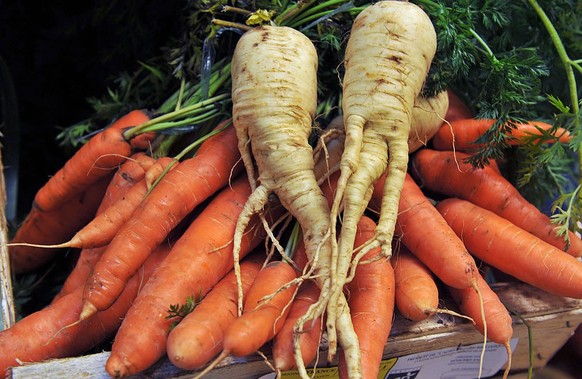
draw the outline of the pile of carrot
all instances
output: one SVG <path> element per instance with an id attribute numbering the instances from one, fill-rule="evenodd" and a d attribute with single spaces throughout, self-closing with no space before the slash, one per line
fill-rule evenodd
<path id="1" fill-rule="evenodd" d="M 511 354 L 512 318 L 480 271 L 485 265 L 558 296 L 582 298 L 582 240 L 575 234 L 557 236 L 549 217 L 533 207 L 501 173 L 494 162 L 483 168 L 472 167 L 466 159 L 492 120 L 477 120 L 452 92 L 444 91 L 427 100 L 420 93 L 436 48 L 434 28 L 423 10 L 409 2 L 381 1 L 365 9 L 356 17 L 346 52 L 343 116 L 312 139 L 317 108 L 317 51 L 309 39 L 296 29 L 274 25 L 253 27 L 241 36 L 232 58 L 232 114 L 210 125 L 187 152 L 173 156 L 155 148 L 168 135 L 154 132 L 149 113 L 135 109 L 93 137 L 39 190 L 29 215 L 9 242 L 11 268 L 16 275 L 33 271 L 68 251 L 77 251 L 75 265 L 51 305 L 24 317 L 9 329 L 0 332 L 0 373 L 8 375 L 10 367 L 53 358 L 77 356 L 100 344 L 113 341 L 105 370 L 118 379 L 145 371 L 165 356 L 177 367 L 204 375 L 227 357 L 266 352 L 275 372 L 297 369 L 301 377 L 308 378 L 307 368 L 325 361 L 319 354 L 323 337 L 328 341 L 327 360 L 338 362 L 340 378 L 376 378 L 395 312 L 417 322 L 438 313 L 441 298 L 450 297 L 458 306 L 458 312 L 474 320 L 475 328 L 489 340 L 506 346 L 508 353 L 507 376 Z M 516 126 L 511 143 L 535 142 L 537 132 L 545 143 L 565 143 L 570 138 L 568 132 L 534 121 Z M 389 43 L 378 48 L 372 37 Z M 557 138 L 547 139 L 550 130 Z"/>

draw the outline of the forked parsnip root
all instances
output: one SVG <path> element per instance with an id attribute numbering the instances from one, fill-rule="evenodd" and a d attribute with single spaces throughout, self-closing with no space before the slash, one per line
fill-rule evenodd
<path id="1" fill-rule="evenodd" d="M 346 49 L 343 85 L 343 110 L 346 140 L 340 168 L 341 172 L 330 216 L 331 230 L 334 234 L 339 211 L 343 205 L 342 223 L 338 242 L 332 237 L 333 250 L 332 255 L 333 288 L 330 304 L 335 303 L 342 292 L 351 262 L 357 224 L 364 211 L 371 193 L 373 183 L 386 171 L 387 173 L 378 224 L 374 238 L 367 243 L 362 250 L 362 255 L 376 247 L 381 247 L 382 255 L 389 258 L 401 191 L 407 170 L 409 149 L 408 140 L 417 133 L 411 128 L 414 104 L 421 91 L 436 50 L 436 35 L 433 25 L 428 16 L 421 8 L 412 3 L 400 1 L 382 1 L 368 7 L 359 14 L 354 21 Z M 338 317 L 331 312 L 339 308 L 329 306 L 328 311 L 327 327 Z M 330 345 L 330 353 L 334 353 L 334 346 Z"/>
<path id="2" fill-rule="evenodd" d="M 314 172 L 313 148 L 308 143 L 317 104 L 317 71 L 318 59 L 315 47 L 305 35 L 291 28 L 274 26 L 260 26 L 247 31 L 238 42 L 232 58 L 232 86 L 233 120 L 243 161 L 253 190 L 238 220 L 233 243 L 233 251 L 236 273 L 239 262 L 239 252 L 242 236 L 251 217 L 262 212 L 270 194 L 275 193 L 283 206 L 296 218 L 302 229 L 307 254 L 311 261 L 314 275 L 321 289 L 320 299 L 301 320 L 298 329 L 320 316 L 329 308 L 328 302 L 331 286 L 330 267 L 331 263 L 330 220 L 330 209 L 317 182 Z M 353 378 L 359 378 L 359 348 L 348 312 L 337 325 L 341 329 L 337 334 L 347 342 L 340 342 L 348 355 L 354 357 L 352 361 Z M 348 305 L 342 293 L 334 304 Z M 242 306 L 242 297 L 239 292 L 239 312 Z M 304 369 L 302 360 L 298 360 L 298 366 Z"/>

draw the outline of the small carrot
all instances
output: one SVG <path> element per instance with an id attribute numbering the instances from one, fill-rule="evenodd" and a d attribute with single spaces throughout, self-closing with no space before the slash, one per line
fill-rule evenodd
<path id="1" fill-rule="evenodd" d="M 106 368 L 112 376 L 121 377 L 131 375 L 144 370 L 152 365 L 164 355 L 171 322 L 166 317 L 169 305 L 183 302 L 189 296 L 199 297 L 205 295 L 225 275 L 233 269 L 232 242 L 237 218 L 251 191 L 247 178 L 243 175 L 218 193 L 192 222 L 177 241 L 169 255 L 146 284 L 126 316 L 116 336 Z M 258 219 L 253 219 L 242 241 L 241 257 L 245 256 L 264 240 L 266 235 Z M 275 220 L 281 212 L 273 208 L 272 215 Z M 268 211 L 265 216 L 270 216 Z"/>
<path id="2" fill-rule="evenodd" d="M 14 273 L 23 273 L 32 271 L 48 263 L 60 250 L 50 250 L 26 245 L 51 245 L 70 238 L 77 231 L 93 218 L 98 208 L 111 178 L 110 175 L 99 180 L 92 186 L 85 191 L 76 195 L 68 202 L 51 212 L 42 212 L 36 208 L 32 208 L 28 215 L 20 226 L 11 240 L 8 248 L 10 256 L 11 267 Z"/>
<path id="3" fill-rule="evenodd" d="M 115 121 L 111 126 L 94 136 L 73 155 L 58 172 L 54 174 L 36 194 L 34 200 L 34 207 L 44 212 L 54 210 L 69 200 L 78 193 L 82 192 L 102 177 L 108 175 L 133 152 L 129 142 L 124 138 L 122 133 L 125 128 L 138 125 L 150 119 L 144 111 L 135 110 Z"/>
<path id="4" fill-rule="evenodd" d="M 381 259 L 372 262 L 358 265 L 353 278 L 346 286 L 353 325 L 358 337 L 361 353 L 362 378 L 377 378 L 385 346 L 392 326 L 395 298 L 395 275 L 389 259 Z M 356 248 L 364 244 L 373 237 L 376 224 L 371 218 L 363 216 L 358 224 L 358 229 L 355 241 Z M 349 378 L 344 355 L 342 353 L 339 358 L 339 378 Z M 372 259 L 380 254 L 380 248 L 368 252 L 362 259 Z"/>
<path id="5" fill-rule="evenodd" d="M 477 141 L 488 129 L 492 127 L 495 121 L 494 119 L 479 119 L 470 118 L 453 120 L 448 123 L 443 124 L 432 140 L 432 147 L 437 150 L 452 150 L 468 152 L 474 151 L 482 146 Z M 536 143 L 543 142 L 560 142 L 565 143 L 571 140 L 570 132 L 562 128 L 558 128 L 553 132 L 553 125 L 539 121 L 530 121 L 525 123 L 517 123 L 513 129 L 508 133 L 509 137 L 506 141 L 511 145 L 524 144 L 526 140 Z M 552 138 L 546 139 L 546 136 Z"/>
<path id="6" fill-rule="evenodd" d="M 483 304 L 476 291 L 472 289 L 461 289 L 449 288 L 449 292 L 463 314 L 474 320 L 475 326 L 478 331 L 492 341 L 502 345 L 508 345 L 513 335 L 512 319 L 508 311 L 497 295 L 481 275 L 482 274 L 476 273 L 477 283 Z M 482 315 L 482 306 L 484 312 Z"/>
<path id="7" fill-rule="evenodd" d="M 400 313 L 406 318 L 415 321 L 420 321 L 435 313 L 439 303 L 439 290 L 431 271 L 403 245 L 401 244 L 393 258 L 396 292 L 395 296 L 396 306 Z M 470 291 L 474 292 L 471 287 Z"/>
<path id="8" fill-rule="evenodd" d="M 505 218 L 530 233 L 576 257 L 582 256 L 582 240 L 574 233 L 570 231 L 568 235 L 569 245 L 565 242 L 565 238 L 556 234 L 556 229 L 550 218 L 525 199 L 513 185 L 499 173 L 487 166 L 483 168 L 476 168 L 466 161 L 468 154 L 457 152 L 425 149 L 416 153 L 412 159 L 412 166 L 411 173 L 416 176 L 424 188 L 451 197 L 458 197 L 469 201 L 493 212 Z"/>
<path id="9" fill-rule="evenodd" d="M 16 323 L 10 328 L 0 332 L 0 376 L 4 377 L 8 368 L 31 362 L 38 362 L 53 358 L 62 358 L 76 356 L 85 352 L 112 337 L 143 284 L 168 253 L 169 245 L 164 243 L 152 254 L 136 274 L 129 280 L 120 297 L 109 309 L 97 313 L 92 317 L 77 324 L 78 314 L 82 305 L 82 288 L 80 287 L 60 298 L 45 308 L 27 316 Z"/>
<path id="10" fill-rule="evenodd" d="M 462 119 L 471 119 L 474 115 L 470 108 L 463 101 L 453 90 L 449 89 L 448 88 L 449 106 L 445 116 L 445 121 L 450 122 Z M 444 123 L 443 127 L 447 127 Z"/>
<path id="11" fill-rule="evenodd" d="M 237 301 L 238 291 L 235 273 L 232 271 L 217 283 L 215 287 L 195 306 L 194 310 L 182 319 L 169 333 L 167 341 L 167 354 L 171 362 L 179 368 L 187 370 L 197 369 L 208 363 L 211 359 L 222 351 L 224 334 L 229 325 L 237 318 Z M 263 252 L 246 257 L 241 264 L 241 275 L 244 295 L 248 292 L 258 273 L 266 256 Z"/>
<path id="12" fill-rule="evenodd" d="M 474 273 L 477 269 L 476 262 L 467 250 L 463 242 L 454 232 L 439 213 L 435 207 L 427 198 L 411 177 L 407 174 L 401 195 L 397 223 L 395 232 L 403 244 L 440 279 L 450 286 L 457 288 L 468 288 L 475 285 Z M 379 180 L 376 185 L 371 204 L 377 203 L 383 186 L 383 180 Z"/>
<path id="13" fill-rule="evenodd" d="M 437 208 L 447 222 L 464 243 L 471 253 L 483 261 L 505 273 L 545 291 L 560 296 L 582 298 L 582 262 L 520 228 L 504 218 L 463 199 L 449 198 L 438 203 Z M 445 265 L 451 265 L 449 261 Z"/>
<path id="14" fill-rule="evenodd" d="M 234 128 L 230 127 L 205 141 L 202 145 L 213 145 L 206 150 L 181 162 L 179 166 L 167 173 L 132 214 L 130 218 L 118 232 L 97 264 L 85 287 L 85 306 L 79 318 L 84 318 L 98 310 L 106 309 L 121 291 L 126 280 L 133 275 L 146 258 L 150 251 L 163 241 L 172 229 L 201 203 L 226 185 L 239 168 L 238 161 L 240 156 L 236 147 L 236 137 Z"/>

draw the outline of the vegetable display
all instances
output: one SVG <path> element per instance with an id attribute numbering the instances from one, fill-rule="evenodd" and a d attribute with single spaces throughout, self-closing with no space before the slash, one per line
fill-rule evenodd
<path id="1" fill-rule="evenodd" d="M 439 314 L 443 295 L 457 305 L 457 314 L 471 319 L 485 340 L 506 346 L 508 358 L 503 373 L 506 378 L 511 368 L 512 316 L 491 288 L 497 274 L 524 282 L 555 295 L 582 299 L 581 180 L 574 158 L 581 142 L 576 75 L 582 73 L 580 61 L 568 58 L 566 48 L 577 54 L 575 37 L 559 35 L 550 19 L 566 1 L 548 1 L 549 15 L 533 0 L 518 3 L 439 0 L 356 2 L 344 0 L 225 2 L 189 4 L 193 25 L 184 49 L 193 48 L 196 65 L 174 58 L 172 95 L 156 104 L 133 104 L 91 136 L 38 191 L 29 213 L 14 232 L 8 247 L 15 276 L 42 270 L 58 256 L 72 251 L 72 265 L 51 303 L 25 316 L 0 335 L 2 374 L 23 363 L 79 355 L 108 342 L 111 353 L 104 368 L 112 378 L 121 378 L 144 372 L 165 357 L 177 367 L 204 376 L 229 356 L 263 355 L 277 375 L 295 369 L 302 378 L 310 378 L 309 369 L 335 361 L 340 379 L 376 378 L 395 312 L 414 322 Z M 546 49 L 539 54 L 515 41 L 516 49 L 505 52 L 500 30 L 517 13 L 541 19 L 536 41 Z M 556 71 L 557 61 L 564 65 L 566 90 L 541 82 Z M 567 180 L 560 174 L 559 163 L 573 168 Z M 544 99 L 537 88 L 556 93 Z M 319 356 L 325 340 L 326 356 Z"/>

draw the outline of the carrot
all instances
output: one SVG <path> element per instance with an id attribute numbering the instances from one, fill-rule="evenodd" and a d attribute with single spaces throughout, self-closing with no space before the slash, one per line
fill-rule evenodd
<path id="1" fill-rule="evenodd" d="M 172 304 L 182 303 L 188 296 L 198 297 L 203 296 L 214 287 L 219 280 L 233 269 L 232 242 L 237 218 L 251 191 L 246 176 L 241 176 L 230 185 L 221 190 L 192 222 L 175 244 L 169 255 L 146 284 L 126 316 L 116 336 L 106 368 L 112 376 L 123 377 L 137 373 L 151 366 L 164 355 L 171 321 L 166 318 L 168 307 Z M 259 227 L 258 220 L 254 219 L 251 224 L 249 232 L 244 235 L 241 247 L 241 257 L 245 256 L 264 240 L 265 234 Z M 280 213 L 274 208 L 271 215 L 276 219 Z"/>
<path id="2" fill-rule="evenodd" d="M 508 346 L 510 340 L 513 335 L 512 319 L 508 311 L 497 295 L 481 275 L 477 273 L 476 275 L 478 288 L 482 297 L 482 306 L 478 294 L 472 289 L 461 289 L 449 288 L 449 292 L 463 314 L 473 319 L 477 330 L 482 334 L 486 335 L 488 339 L 499 344 Z M 480 313 L 483 305 L 484 314 Z"/>
<path id="3" fill-rule="evenodd" d="M 317 104 L 317 71 L 318 59 L 315 47 L 306 36 L 291 27 L 261 26 L 245 32 L 238 42 L 232 57 L 232 84 L 233 122 L 237 132 L 239 150 L 253 191 L 238 221 L 234 241 L 234 253 L 235 270 L 238 263 L 238 244 L 250 217 L 261 211 L 272 193 L 276 194 L 280 202 L 299 223 L 303 233 L 307 254 L 312 262 L 321 291 L 321 299 L 310 311 L 305 319 L 314 319 L 320 316 L 328 305 L 328 295 L 331 284 L 330 269 L 331 244 L 329 238 L 329 207 L 319 188 L 314 172 L 313 150 L 308 141 Z M 342 335 L 355 337 L 348 313 L 341 315 Z M 335 343 L 336 317 L 327 326 L 331 346 Z M 332 307 L 345 303 L 345 298 L 340 298 Z M 239 314 L 242 310 L 243 299 L 239 297 Z M 357 343 L 350 343 L 357 352 Z M 255 177 L 255 162 L 259 177 Z"/>
<path id="4" fill-rule="evenodd" d="M 449 198 L 438 203 L 437 208 L 447 222 L 467 247 L 471 253 L 483 261 L 505 273 L 545 291 L 560 296 L 582 298 L 582 262 L 527 232 L 505 219 L 492 212 L 464 200 L 453 198 Z"/>
<path id="5" fill-rule="evenodd" d="M 345 74 L 343 80 L 343 109 L 346 140 L 340 166 L 341 174 L 331 214 L 332 243 L 335 243 L 335 227 L 340 205 L 343 205 L 342 225 L 338 243 L 333 249 L 334 285 L 331 303 L 341 294 L 352 253 L 358 223 L 372 192 L 372 184 L 387 170 L 389 174 L 384 187 L 380 214 L 375 237 L 363 248 L 363 252 L 380 246 L 384 255 L 389 258 L 398 209 L 398 203 L 408 165 L 408 139 L 417 133 L 411 129 L 413 103 L 420 93 L 436 50 L 436 34 L 431 20 L 421 8 L 411 2 L 393 1 L 380 1 L 364 9 L 354 20 L 345 55 Z"/>
<path id="6" fill-rule="evenodd" d="M 205 141 L 203 145 L 213 145 L 206 150 L 181 162 L 178 167 L 168 172 L 133 213 L 130 218 L 117 233 L 97 264 L 85 287 L 85 304 L 79 318 L 83 319 L 98 310 L 102 310 L 110 306 L 121 291 L 127 279 L 132 276 L 146 258 L 149 253 L 167 237 L 168 233 L 198 205 L 228 183 L 232 175 L 237 171 L 236 164 L 239 158 L 238 152 L 234 146 L 236 138 L 233 128 L 228 128 Z"/>
<path id="7" fill-rule="evenodd" d="M 488 129 L 492 127 L 495 121 L 494 119 L 480 119 L 469 118 L 463 119 L 451 120 L 448 124 L 444 124 L 434 136 L 432 140 L 432 147 L 437 150 L 452 150 L 468 152 L 474 151 L 482 146 L 477 141 Z M 509 138 L 505 141 L 511 145 L 518 145 L 530 141 L 534 143 L 547 142 L 557 142 L 566 143 L 570 141 L 571 137 L 569 132 L 562 128 L 557 128 L 552 131 L 553 125 L 539 121 L 531 121 L 524 123 L 517 123 L 508 133 Z M 547 139 L 550 135 L 552 138 Z"/>
<path id="8" fill-rule="evenodd" d="M 276 335 L 284 323 L 296 290 L 296 281 L 297 273 L 291 265 L 281 261 L 274 261 L 267 264 L 258 274 L 248 292 L 245 302 L 243 314 L 235 320 L 227 329 L 224 336 L 223 354 L 231 354 L 235 356 L 245 356 L 256 352 Z"/>
<path id="9" fill-rule="evenodd" d="M 320 294 L 320 289 L 314 281 L 310 280 L 306 280 L 301 285 L 294 299 L 284 324 L 274 338 L 273 343 L 272 352 L 275 368 L 280 371 L 292 369 L 296 367 L 296 359 L 294 356 L 294 339 L 298 339 L 298 343 L 300 351 L 300 356 L 305 366 L 310 363 L 316 358 L 320 345 L 323 324 L 320 317 L 316 319 L 302 330 L 295 330 L 296 323 L 308 310 L 310 306 L 314 304 L 318 301 Z"/>
<path id="10" fill-rule="evenodd" d="M 148 168 L 151 169 L 154 159 L 141 152 L 133 155 L 130 159 L 120 166 L 108 186 L 101 202 L 97 210 L 95 218 L 86 225 L 72 237 L 71 241 L 75 239 L 83 230 L 88 228 L 92 224 L 115 203 L 126 196 L 145 175 Z M 83 248 L 81 251 L 73 269 L 68 275 L 59 292 L 55 297 L 52 302 L 84 285 L 95 264 L 105 249 L 106 245 L 98 248 Z"/>
<path id="11" fill-rule="evenodd" d="M 33 207 L 10 241 L 9 250 L 11 266 L 14 273 L 18 274 L 32 271 L 48 263 L 60 250 L 47 250 L 33 245 L 50 245 L 68 239 L 78 230 L 90 221 L 94 217 L 111 178 L 110 175 L 99 180 L 92 186 L 85 191 L 76 195 L 73 199 L 53 211 L 43 212 Z"/>
<path id="12" fill-rule="evenodd" d="M 431 271 L 403 245 L 400 246 L 393 260 L 396 292 L 395 295 L 396 306 L 400 313 L 406 318 L 415 321 L 421 321 L 435 313 L 439 303 L 439 293 L 438 288 Z"/>
<path id="13" fill-rule="evenodd" d="M 49 359 L 76 356 L 83 353 L 105 341 L 115 333 L 121 321 L 141 287 L 169 251 L 169 245 L 164 244 L 154 251 L 137 273 L 129 280 L 120 297 L 109 309 L 97 313 L 92 317 L 77 324 L 78 314 L 82 305 L 82 288 L 80 287 L 60 298 L 47 307 L 20 320 L 10 328 L 0 332 L 0 374 L 3 378 L 8 368 L 30 362 L 38 362 Z"/>
<path id="14" fill-rule="evenodd" d="M 411 171 L 418 179 L 424 188 L 451 197 L 458 197 L 469 201 L 493 212 L 505 218 L 530 233 L 576 257 L 582 256 L 582 240 L 574 233 L 570 231 L 568 235 L 569 245 L 564 237 L 556 234 L 556 229 L 550 218 L 525 199 L 513 185 L 500 174 L 487 166 L 483 168 L 475 168 L 466 160 L 468 154 L 426 149 L 417 153 L 413 158 Z"/>
<path id="15" fill-rule="evenodd" d="M 474 113 L 472 111 L 454 91 L 448 88 L 449 105 L 448 109 L 446 113 L 445 120 L 448 122 L 464 119 L 470 119 L 474 117 Z M 446 123 L 443 127 L 447 127 Z"/>
<path id="16" fill-rule="evenodd" d="M 197 304 L 193 311 L 181 320 L 178 325 L 174 327 L 167 337 L 167 354 L 171 362 L 179 368 L 187 370 L 197 369 L 208 363 L 211 359 L 222 351 L 224 334 L 229 325 L 237 318 L 237 297 L 238 291 L 236 277 L 233 270 L 218 282 L 214 288 Z M 243 287 L 243 293 L 246 294 L 261 269 L 262 262 L 265 258 L 264 251 L 263 254 L 253 254 L 243 261 L 241 265 L 241 275 Z"/>
<path id="17" fill-rule="evenodd" d="M 395 280 L 394 271 L 389 260 L 384 259 L 358 265 L 353 278 L 346 286 L 346 290 L 349 295 L 348 302 L 350 306 L 354 328 L 359 340 L 362 359 L 362 378 L 377 378 L 384 350 L 392 325 L 395 297 Z M 361 246 L 374 236 L 376 224 L 371 218 L 363 216 L 358 224 L 358 230 L 355 241 L 355 246 Z M 339 378 L 349 378 L 345 358 L 342 353 L 339 358 Z M 377 249 L 368 252 L 363 259 L 372 259 L 380 253 Z"/>
<path id="18" fill-rule="evenodd" d="M 33 206 L 44 212 L 55 210 L 78 193 L 82 192 L 102 177 L 108 175 L 133 152 L 129 142 L 124 138 L 122 133 L 125 128 L 141 124 L 150 118 L 144 111 L 135 110 L 115 121 L 111 126 L 94 136 L 73 155 L 58 172 L 47 181 L 44 186 L 40 188 L 35 196 Z"/>
<path id="19" fill-rule="evenodd" d="M 477 270 L 476 262 L 466 248 L 463 242 L 454 232 L 439 213 L 435 207 L 426 197 L 411 176 L 407 174 L 401 196 L 396 230 L 396 234 L 402 243 L 441 280 L 448 285 L 455 288 L 467 288 L 472 287 L 476 284 L 474 274 Z M 379 203 L 383 187 L 383 177 L 376 183 L 374 193 L 370 204 Z"/>

